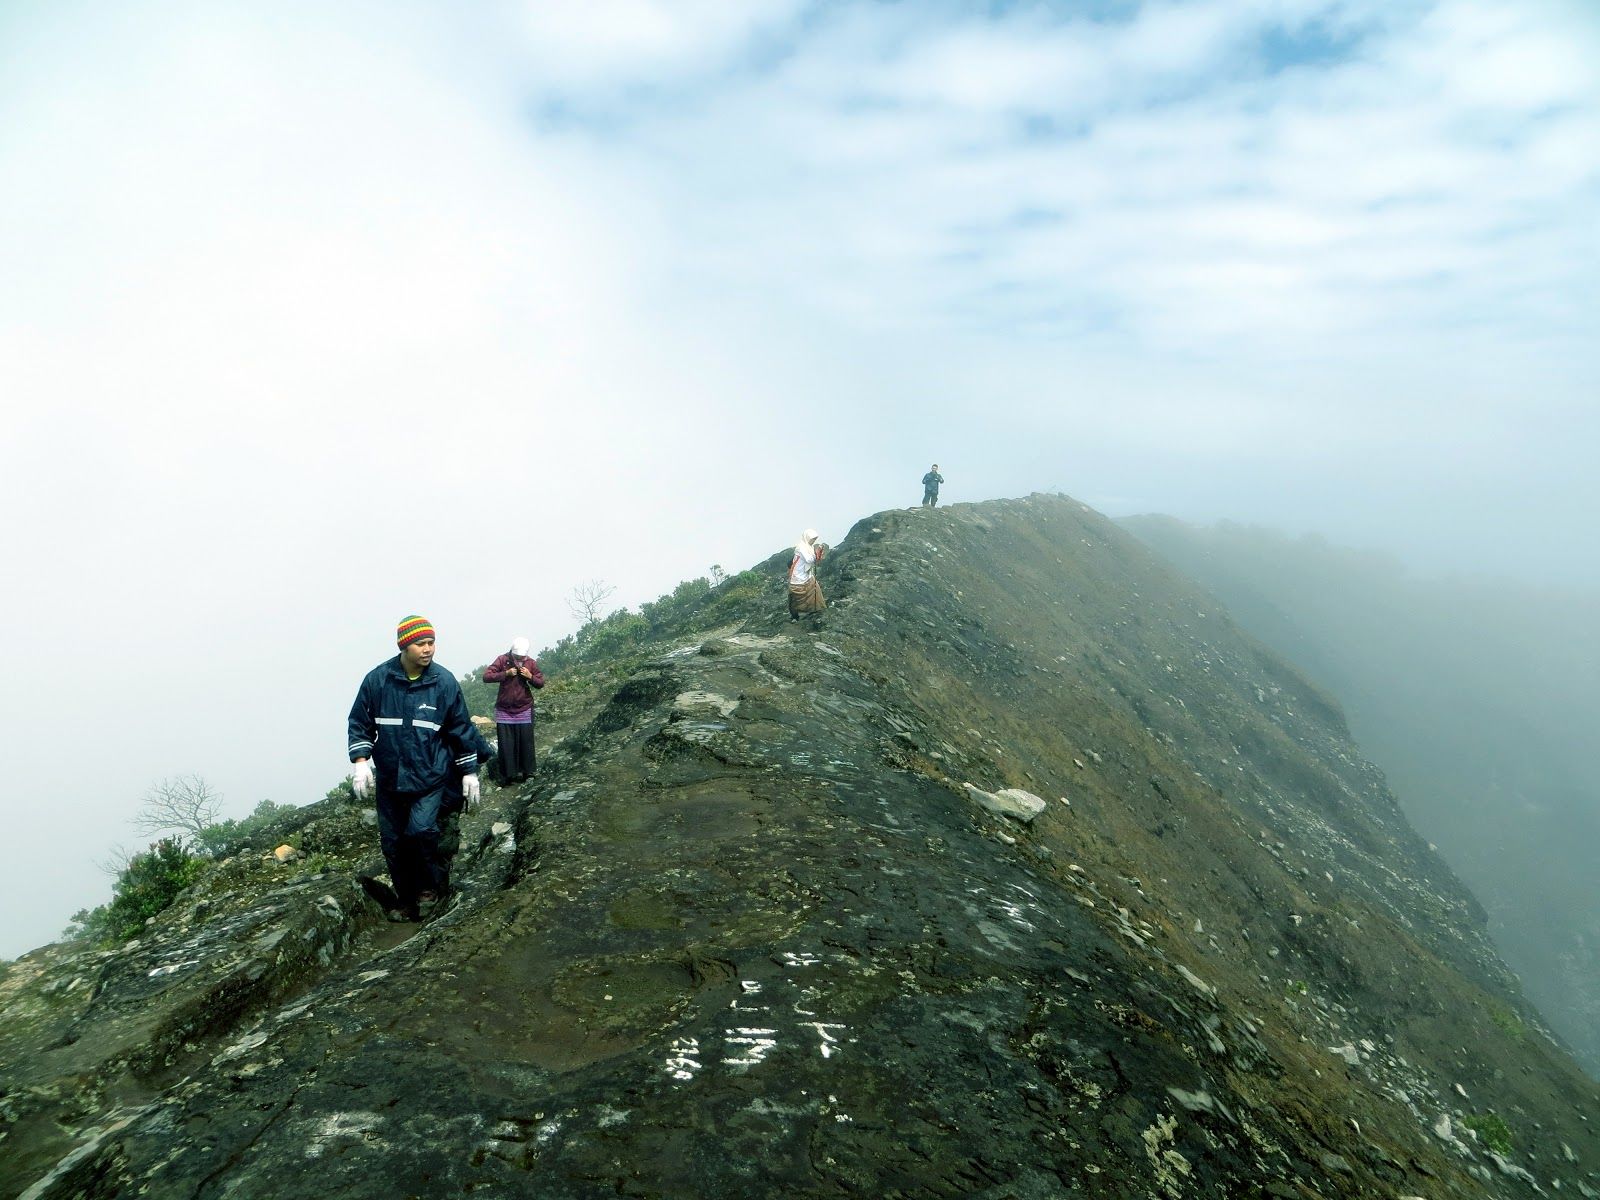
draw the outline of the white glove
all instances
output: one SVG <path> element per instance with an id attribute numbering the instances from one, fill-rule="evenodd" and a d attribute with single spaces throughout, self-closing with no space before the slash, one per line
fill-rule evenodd
<path id="1" fill-rule="evenodd" d="M 481 784 L 478 774 L 463 775 L 461 779 L 464 811 L 469 814 L 475 811 L 481 797 Z"/>
<path id="2" fill-rule="evenodd" d="M 361 760 L 354 764 L 353 788 L 357 798 L 364 801 L 372 798 L 375 791 L 375 773 L 370 760 Z"/>

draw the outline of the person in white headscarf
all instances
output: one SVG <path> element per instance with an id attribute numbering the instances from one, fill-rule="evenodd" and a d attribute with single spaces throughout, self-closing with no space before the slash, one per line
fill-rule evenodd
<path id="1" fill-rule="evenodd" d="M 823 557 L 827 547 L 818 540 L 819 534 L 813 529 L 807 529 L 796 544 L 788 573 L 788 603 L 791 620 L 798 621 L 800 614 L 822 612 L 826 603 L 816 575 L 816 567 Z"/>
<path id="2" fill-rule="evenodd" d="M 527 780 L 535 771 L 534 706 L 533 691 L 544 687 L 545 681 L 535 658 L 529 656 L 530 643 L 528 637 L 514 637 L 510 652 L 499 656 L 484 670 L 483 680 L 500 685 L 494 711 L 499 749 L 499 767 L 501 783 L 508 784 Z"/>

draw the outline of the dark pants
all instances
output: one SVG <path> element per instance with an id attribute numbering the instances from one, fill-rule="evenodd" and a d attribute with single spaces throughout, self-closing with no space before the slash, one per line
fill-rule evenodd
<path id="1" fill-rule="evenodd" d="M 534 726 L 532 722 L 524 724 L 497 723 L 498 763 L 501 783 L 508 783 L 526 780 L 535 773 L 535 749 Z"/>
<path id="2" fill-rule="evenodd" d="M 432 892 L 442 897 L 448 884 L 447 867 L 440 853 L 440 824 L 445 788 L 424 795 L 388 794 L 379 789 L 376 804 L 381 847 L 394 889 L 403 905 L 414 905 L 422 892 Z"/>
<path id="3" fill-rule="evenodd" d="M 936 506 L 938 498 L 938 488 L 925 488 L 922 504 L 924 506 Z"/>
<path id="4" fill-rule="evenodd" d="M 460 823 L 464 808 L 464 799 L 460 779 L 453 771 L 446 783 L 443 803 L 440 809 L 438 851 L 442 885 L 439 894 L 444 895 L 448 885 L 449 872 L 460 846 Z"/>

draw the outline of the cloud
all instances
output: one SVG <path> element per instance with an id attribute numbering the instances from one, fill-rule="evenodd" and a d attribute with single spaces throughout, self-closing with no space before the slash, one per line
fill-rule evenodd
<path id="1" fill-rule="evenodd" d="M 1197 5 L 1148 4 L 1127 20 L 1046 19 L 1033 7 L 978 18 L 853 8 L 815 20 L 771 69 L 700 92 L 691 109 L 631 110 L 630 143 L 671 170 L 660 194 L 668 205 L 685 176 L 707 184 L 684 193 L 672 219 L 694 270 L 764 272 L 850 323 L 1004 323 L 1077 337 L 1095 328 L 1160 353 L 1259 352 L 1342 357 L 1391 342 L 1397 328 L 1436 344 L 1471 316 L 1504 327 L 1502 346 L 1547 345 L 1553 332 L 1574 339 L 1595 314 L 1570 266 L 1600 180 L 1600 158 L 1583 144 L 1596 106 L 1592 78 L 1577 68 L 1594 36 L 1561 10 L 1530 10 L 1510 19 L 1476 4 L 1407 6 L 1225 2 Z M 731 227 L 743 236 L 720 246 L 705 242 Z M 1528 295 L 1542 289 L 1552 302 L 1528 308 Z"/>
<path id="2" fill-rule="evenodd" d="M 537 87 L 554 91 L 582 91 L 665 83 L 720 69 L 761 35 L 787 26 L 803 7 L 801 0 L 748 0 L 734 5 L 717 0 L 587 0 L 583 3 L 556 4 L 525 0 L 519 24 L 526 38 L 524 50 Z"/>
<path id="3" fill-rule="evenodd" d="M 1600 74 L 1596 73 L 1594 52 L 1600 48 L 1600 19 L 1576 5 L 1535 4 L 1508 6 L 1465 0 L 1433 7 L 1418 24 L 1416 37 L 1396 47 L 1393 63 L 1420 78 L 1436 80 L 1442 93 L 1465 109 L 1488 113 L 1533 115 L 1547 109 L 1600 99 Z"/>

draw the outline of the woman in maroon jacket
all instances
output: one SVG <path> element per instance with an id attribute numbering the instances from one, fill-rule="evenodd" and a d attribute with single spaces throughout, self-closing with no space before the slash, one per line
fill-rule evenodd
<path id="1" fill-rule="evenodd" d="M 510 651 L 497 657 L 484 671 L 483 680 L 499 684 L 494 714 L 497 727 L 499 772 L 502 784 L 524 781 L 535 771 L 534 712 L 533 690 L 543 688 L 546 683 L 534 658 L 528 656 L 529 640 L 525 637 L 516 637 Z"/>

